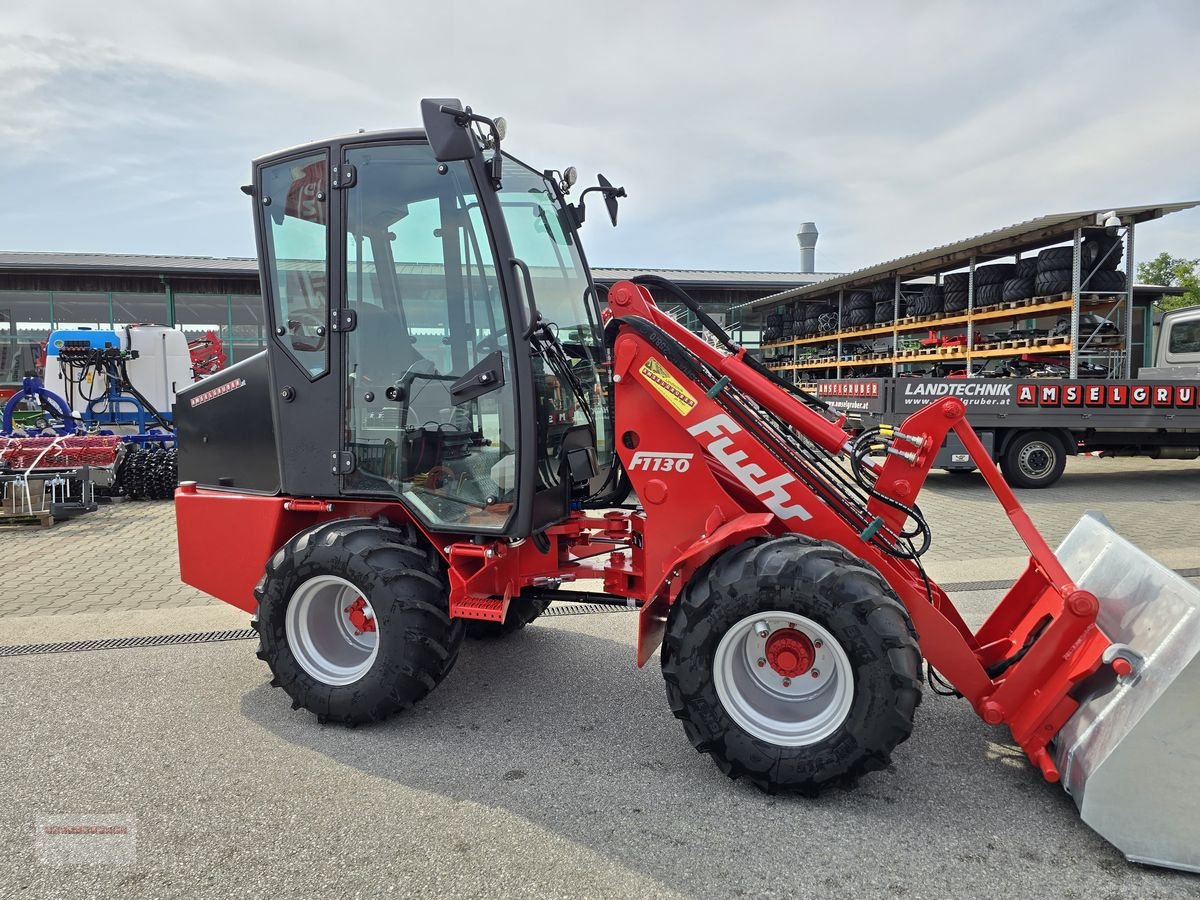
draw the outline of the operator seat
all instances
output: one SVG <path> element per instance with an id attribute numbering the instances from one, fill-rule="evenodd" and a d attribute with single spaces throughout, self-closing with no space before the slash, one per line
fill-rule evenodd
<path id="1" fill-rule="evenodd" d="M 351 346 L 350 370 L 356 382 L 359 396 L 370 390 L 381 400 L 387 388 L 407 380 L 405 376 L 440 374 L 432 362 L 420 354 L 398 316 L 373 303 L 356 304 L 357 324 Z M 399 424 L 405 428 L 419 428 L 430 423 L 440 425 L 451 422 L 454 409 L 450 399 L 449 386 L 453 382 L 416 377 L 410 381 L 410 397 L 402 404 L 407 410 L 406 420 Z"/>

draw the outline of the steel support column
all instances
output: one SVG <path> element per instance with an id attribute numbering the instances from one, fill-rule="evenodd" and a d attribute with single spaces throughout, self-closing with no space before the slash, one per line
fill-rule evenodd
<path id="1" fill-rule="evenodd" d="M 837 310 L 837 324 L 836 357 L 835 376 L 840 378 L 842 373 L 842 344 L 843 310 L 844 290 L 839 289 L 838 293 Z"/>
<path id="2" fill-rule="evenodd" d="M 967 309 L 967 335 L 966 358 L 966 377 L 971 378 L 973 374 L 972 365 L 972 355 L 974 344 L 974 323 L 973 319 L 974 307 L 974 298 L 976 263 L 976 256 L 971 256 L 969 265 Z"/>
<path id="3" fill-rule="evenodd" d="M 896 276 L 894 286 L 894 308 L 892 336 L 892 377 L 896 377 L 898 373 L 898 363 L 895 361 L 898 354 L 898 323 L 900 316 L 901 294 L 901 280 L 900 276 Z"/>
<path id="4" fill-rule="evenodd" d="M 1125 266 L 1127 286 L 1125 303 L 1126 304 L 1123 341 L 1124 353 L 1123 376 L 1126 380 L 1132 378 L 1132 331 L 1134 323 L 1134 295 L 1135 273 L 1134 242 L 1134 224 L 1131 218 L 1126 230 L 1126 253 Z"/>
<path id="5" fill-rule="evenodd" d="M 1082 228 L 1077 228 L 1074 232 L 1072 267 L 1072 298 L 1070 320 L 1070 332 L 1071 348 L 1069 356 L 1069 376 L 1072 380 L 1078 377 L 1080 328 L 1082 247 Z"/>

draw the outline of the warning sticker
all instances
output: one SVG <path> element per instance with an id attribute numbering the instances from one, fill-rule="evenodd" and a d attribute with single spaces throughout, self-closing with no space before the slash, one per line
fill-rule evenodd
<path id="1" fill-rule="evenodd" d="M 696 400 L 668 370 L 657 360 L 651 357 L 647 359 L 640 370 L 640 374 L 682 415 L 687 416 L 696 406 Z"/>

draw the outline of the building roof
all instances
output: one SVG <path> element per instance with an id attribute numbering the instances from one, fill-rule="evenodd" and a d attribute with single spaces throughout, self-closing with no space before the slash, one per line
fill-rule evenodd
<path id="1" fill-rule="evenodd" d="M 253 258 L 151 255 L 138 254 L 0 251 L 0 271 L 53 270 L 80 273 L 201 276 L 235 276 L 258 277 L 257 260 Z M 643 274 L 659 275 L 681 284 L 697 287 L 725 288 L 742 286 L 767 290 L 783 290 L 831 278 L 834 273 L 615 268 L 593 268 L 593 276 L 601 282 L 613 282 Z"/>
<path id="2" fill-rule="evenodd" d="M 811 273 L 789 272 L 710 270 L 614 268 L 596 267 L 592 269 L 594 279 L 602 281 L 616 281 L 633 278 L 642 274 L 653 274 L 667 278 L 679 284 L 697 287 L 719 287 L 742 286 L 767 289 L 778 288 L 782 290 L 825 280 L 834 277 L 835 273 Z"/>
<path id="3" fill-rule="evenodd" d="M 102 253 L 73 253 L 30 251 L 0 251 L 0 271 L 54 270 L 67 272 L 125 274 L 182 274 L 200 276 L 257 275 L 257 261 L 252 258 L 231 258 Z"/>
<path id="4" fill-rule="evenodd" d="M 898 277 L 907 280 L 968 266 L 973 256 L 978 263 L 1000 258 L 1072 239 L 1075 229 L 1102 227 L 1106 218 L 1115 213 L 1124 224 L 1139 223 L 1200 205 L 1200 200 L 1174 203 L 1129 207 L 1112 207 L 1076 212 L 1051 214 L 901 257 L 808 285 L 789 289 L 742 304 L 740 309 L 764 306 L 788 300 L 814 300 L 838 291 L 860 288 Z"/>

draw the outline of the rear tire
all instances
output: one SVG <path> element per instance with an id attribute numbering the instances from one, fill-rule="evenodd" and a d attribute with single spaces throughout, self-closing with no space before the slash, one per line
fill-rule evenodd
<path id="1" fill-rule="evenodd" d="M 889 764 L 891 751 L 909 737 L 920 696 L 921 657 L 907 612 L 881 576 L 838 546 L 797 535 L 751 541 L 723 552 L 694 575 L 670 611 L 662 652 L 662 667 L 670 706 L 696 750 L 709 755 L 729 778 L 746 777 L 763 791 L 792 790 L 811 795 L 831 784 L 848 782 Z M 808 665 L 778 666 L 778 654 L 767 667 L 764 660 L 778 634 L 799 633 L 812 652 Z M 762 621 L 771 634 L 763 643 L 755 628 Z"/>
<path id="2" fill-rule="evenodd" d="M 1005 450 L 1001 460 L 1001 471 L 1011 487 L 1035 489 L 1050 487 L 1062 476 L 1066 463 L 1066 452 L 1059 438 L 1045 430 L 1020 433 L 1013 439 Z"/>
<path id="3" fill-rule="evenodd" d="M 258 599 L 259 658 L 267 662 L 273 674 L 272 685 L 281 687 L 291 698 L 293 707 L 309 709 L 320 721 L 351 725 L 379 721 L 420 701 L 447 675 L 457 658 L 463 635 L 462 622 L 450 620 L 448 609 L 449 588 L 440 558 L 412 527 L 398 527 L 367 518 L 349 518 L 323 523 L 294 537 L 272 557 L 255 595 Z M 365 614 L 374 626 L 360 631 Z M 360 603 L 357 619 L 346 609 Z"/>

